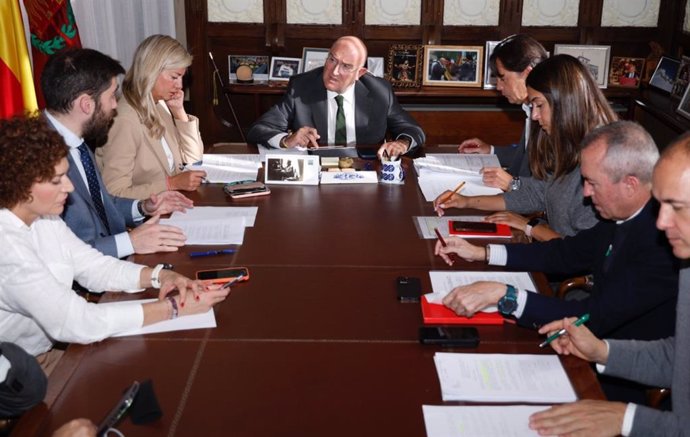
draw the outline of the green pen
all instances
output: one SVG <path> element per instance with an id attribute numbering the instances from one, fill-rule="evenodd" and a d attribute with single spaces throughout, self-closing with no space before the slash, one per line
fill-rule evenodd
<path id="1" fill-rule="evenodd" d="M 542 348 L 549 344 L 561 336 L 566 333 L 566 329 L 564 328 L 548 337 L 545 341 L 538 345 Z M 587 312 L 574 322 L 573 326 L 580 326 L 588 321 L 590 316 Z"/>

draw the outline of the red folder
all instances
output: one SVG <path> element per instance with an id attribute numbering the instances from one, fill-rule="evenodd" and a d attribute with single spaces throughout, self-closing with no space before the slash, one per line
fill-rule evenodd
<path id="1" fill-rule="evenodd" d="M 426 296 L 422 296 L 421 305 L 424 323 L 431 325 L 452 325 L 456 324 L 465 325 L 500 325 L 504 323 L 504 317 L 498 312 L 489 313 L 487 312 L 479 312 L 470 318 L 456 315 L 454 312 L 443 305 L 428 303 Z"/>
<path id="2" fill-rule="evenodd" d="M 449 235 L 455 235 L 460 236 L 466 238 L 511 238 L 512 234 L 510 226 L 503 224 L 496 224 L 496 232 L 480 232 L 460 231 L 456 231 L 453 229 L 452 220 L 449 220 L 448 224 L 449 230 Z"/>

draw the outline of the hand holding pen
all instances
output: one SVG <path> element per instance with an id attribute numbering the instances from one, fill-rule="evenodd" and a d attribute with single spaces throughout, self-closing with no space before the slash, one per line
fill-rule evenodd
<path id="1" fill-rule="evenodd" d="M 560 354 L 567 355 L 571 354 L 588 361 L 601 364 L 605 364 L 608 358 L 608 347 L 604 341 L 597 338 L 584 324 L 589 318 L 589 314 L 586 314 L 578 319 L 574 318 L 565 318 L 561 320 L 557 320 L 543 326 L 539 330 L 539 334 L 546 334 L 551 333 L 554 338 L 550 343 L 544 342 L 541 344 L 550 344 L 555 351 Z M 559 334 L 562 330 L 564 334 Z"/>
<path id="2" fill-rule="evenodd" d="M 443 193 L 436 198 L 433 203 L 434 209 L 440 217 L 444 215 L 444 209 L 452 207 L 462 208 L 467 206 L 455 200 L 454 197 L 458 200 L 464 198 L 461 196 L 456 196 L 462 189 L 465 185 L 465 181 L 461 181 L 452 191 L 447 191 Z"/>

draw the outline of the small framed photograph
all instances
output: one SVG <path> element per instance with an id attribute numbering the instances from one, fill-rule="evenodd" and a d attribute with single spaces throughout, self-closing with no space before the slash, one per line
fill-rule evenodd
<path id="1" fill-rule="evenodd" d="M 251 70 L 251 74 L 249 78 L 255 81 L 268 81 L 269 60 L 269 56 L 245 55 L 228 55 L 229 69 L 229 78 L 231 82 L 237 82 L 238 78 L 237 69 L 246 70 L 247 65 Z M 240 80 L 249 81 L 246 77 L 241 75 Z"/>
<path id="2" fill-rule="evenodd" d="M 684 94 L 690 79 L 690 57 L 684 55 L 681 60 L 671 93 L 671 97 L 681 99 Z"/>
<path id="3" fill-rule="evenodd" d="M 495 73 L 490 69 L 489 59 L 494 49 L 501 41 L 486 41 L 485 53 L 484 62 L 484 78 L 483 89 L 495 89 L 497 82 L 497 77 Z"/>
<path id="4" fill-rule="evenodd" d="M 638 88 L 640 84 L 641 75 L 644 70 L 645 58 L 616 57 L 614 56 L 611 61 L 611 65 L 609 77 L 609 85 L 615 87 Z"/>
<path id="5" fill-rule="evenodd" d="M 318 48 L 306 47 L 303 48 L 302 63 L 302 72 L 306 72 L 320 67 L 324 65 L 329 52 L 329 48 Z"/>
<path id="6" fill-rule="evenodd" d="M 684 116 L 686 118 L 690 119 L 690 87 L 686 87 L 685 91 L 683 95 L 677 108 L 677 112 Z"/>
<path id="7" fill-rule="evenodd" d="M 288 81 L 290 77 L 299 73 L 302 60 L 298 58 L 278 57 L 274 57 L 271 59 L 269 80 L 274 81 Z"/>
<path id="8" fill-rule="evenodd" d="M 369 73 L 377 77 L 384 78 L 384 59 L 381 57 L 368 57 L 365 65 Z"/>
<path id="9" fill-rule="evenodd" d="M 387 61 L 387 73 L 386 77 L 394 87 L 419 87 L 421 82 L 421 73 L 422 49 L 422 45 L 393 45 L 389 50 Z"/>
<path id="10" fill-rule="evenodd" d="M 568 54 L 578 59 L 582 64 L 586 66 L 593 76 L 600 88 L 607 88 L 608 82 L 608 77 L 610 54 L 610 46 L 586 45 L 573 45 L 555 44 L 554 54 Z"/>
<path id="11" fill-rule="evenodd" d="M 265 172 L 265 184 L 272 184 L 301 185 L 318 185 L 319 181 L 320 163 L 320 156 L 304 155 L 282 154 L 266 154 L 264 164 Z"/>
<path id="12" fill-rule="evenodd" d="M 424 49 L 424 68 L 423 85 L 466 87 L 480 87 L 482 84 L 481 69 L 483 65 L 483 47 L 477 46 L 449 46 L 427 45 Z"/>
<path id="13" fill-rule="evenodd" d="M 677 77 L 680 64 L 680 61 L 666 56 L 662 56 L 650 80 L 649 85 L 662 91 L 669 93 L 672 91 L 676 76 Z"/>

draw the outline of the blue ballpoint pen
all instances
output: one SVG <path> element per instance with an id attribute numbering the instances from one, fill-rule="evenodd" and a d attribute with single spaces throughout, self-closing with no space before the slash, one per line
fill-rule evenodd
<path id="1" fill-rule="evenodd" d="M 544 347 L 567 332 L 565 328 L 563 328 L 550 336 L 543 342 L 538 346 L 542 348 Z M 590 316 L 588 312 L 582 316 L 573 323 L 574 326 L 580 326 L 588 321 Z"/>
<path id="2" fill-rule="evenodd" d="M 236 253 L 237 249 L 221 249 L 219 250 L 212 250 L 201 252 L 191 252 L 189 256 L 193 258 L 197 257 L 213 256 L 215 255 L 230 254 Z"/>

